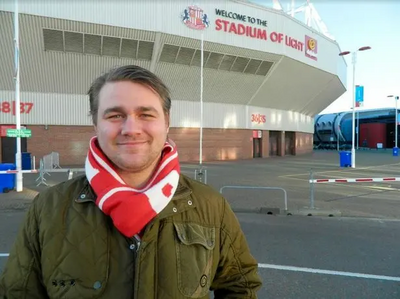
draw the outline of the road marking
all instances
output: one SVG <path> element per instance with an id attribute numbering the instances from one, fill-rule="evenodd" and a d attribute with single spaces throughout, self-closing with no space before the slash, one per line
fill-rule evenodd
<path id="1" fill-rule="evenodd" d="M 380 177 L 395 176 L 393 175 L 389 175 L 384 172 L 386 171 L 372 172 L 371 171 L 365 172 L 360 172 L 352 171 L 350 172 L 343 172 L 343 175 L 345 175 L 349 177 Z M 329 175 L 323 174 L 320 176 L 331 176 Z M 399 171 L 396 172 L 399 173 Z"/>
<path id="2" fill-rule="evenodd" d="M 314 161 L 310 162 L 304 161 L 290 161 L 286 160 L 288 161 L 282 161 L 278 164 L 283 165 L 289 165 L 293 164 L 302 165 L 314 166 L 314 165 L 323 167 L 321 166 L 335 167 L 338 165 L 334 163 L 325 162 L 324 164 L 322 161 Z"/>
<path id="3" fill-rule="evenodd" d="M 307 178 L 301 179 L 303 178 L 288 177 L 284 177 L 281 176 L 277 178 L 288 180 L 298 180 L 308 183 L 309 177 Z"/>
<path id="4" fill-rule="evenodd" d="M 382 169 L 375 168 L 377 169 L 371 169 L 367 171 L 367 173 L 375 173 L 375 177 L 376 176 L 380 173 L 384 175 L 382 176 L 386 176 L 388 172 L 389 173 L 399 173 L 399 170 L 397 166 L 397 169 L 392 169 L 387 167 Z M 352 171 L 351 173 L 356 173 L 360 174 L 365 175 L 366 172 L 361 172 Z"/>
<path id="5" fill-rule="evenodd" d="M 271 269 L 291 271 L 298 272 L 304 272 L 318 274 L 322 274 L 353 277 L 359 278 L 370 279 L 385 280 L 392 281 L 396 281 L 400 282 L 400 277 L 396 277 L 379 275 L 375 275 L 358 273 L 338 271 L 326 270 L 310 268 L 299 267 L 279 265 L 269 264 L 263 264 L 261 263 L 257 265 L 261 268 L 267 268 Z M 7 253 L 0 253 L 0 257 L 7 257 L 10 255 Z"/>
<path id="6" fill-rule="evenodd" d="M 376 275 L 357 273 L 349 272 L 335 271 L 318 269 L 310 268 L 299 267 L 279 265 L 269 264 L 259 264 L 257 265 L 261 268 L 265 268 L 281 270 L 300 272 L 304 272 L 318 274 L 322 274 L 342 276 L 353 277 L 367 279 L 374 279 L 381 280 L 396 281 L 400 282 L 400 277 L 384 276 L 380 275 Z"/>
<path id="7" fill-rule="evenodd" d="M 366 186 L 366 188 L 381 190 L 392 191 L 400 191 L 400 189 L 399 188 L 385 187 L 381 186 L 383 187 L 379 186 Z"/>

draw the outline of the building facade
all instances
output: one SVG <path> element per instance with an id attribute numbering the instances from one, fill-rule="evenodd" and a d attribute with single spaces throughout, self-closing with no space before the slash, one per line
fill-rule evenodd
<path id="1" fill-rule="evenodd" d="M 346 66 L 344 59 L 338 56 L 340 49 L 337 43 L 282 12 L 241 1 L 203 1 L 194 6 L 188 1 L 134 1 L 118 3 L 101 1 L 42 2 L 33 0 L 19 4 L 19 33 L 21 97 L 21 124 L 32 131 L 32 137 L 22 139 L 22 150 L 32 153 L 38 159 L 53 151 L 60 153 L 60 163 L 64 165 L 82 165 L 86 156 L 89 139 L 94 133 L 89 114 L 89 101 L 86 94 L 92 81 L 102 73 L 115 66 L 134 64 L 147 68 L 159 76 L 171 90 L 172 100 L 170 137 L 176 142 L 183 162 L 198 162 L 200 149 L 201 99 L 203 103 L 203 161 L 294 155 L 311 152 L 313 147 L 314 116 L 345 92 Z M 15 152 L 15 138 L 7 137 L 5 132 L 15 124 L 14 43 L 14 5 L 11 0 L 0 3 L 0 43 L 1 57 L 0 96 L 1 162 L 11 162 Z M 203 37 L 203 89 L 201 93 L 201 41 Z"/>

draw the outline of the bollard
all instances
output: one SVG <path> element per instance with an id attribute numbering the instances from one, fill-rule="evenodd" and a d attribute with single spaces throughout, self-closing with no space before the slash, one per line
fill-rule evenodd
<path id="1" fill-rule="evenodd" d="M 314 190 L 313 175 L 312 168 L 310 171 L 310 208 L 313 209 L 314 209 Z"/>
<path id="2" fill-rule="evenodd" d="M 69 170 L 68 171 L 68 180 L 71 180 L 73 177 L 73 171 Z"/>
<path id="3" fill-rule="evenodd" d="M 205 169 L 201 168 L 199 169 L 195 169 L 195 180 L 196 180 L 203 183 L 207 184 L 207 170 Z"/>

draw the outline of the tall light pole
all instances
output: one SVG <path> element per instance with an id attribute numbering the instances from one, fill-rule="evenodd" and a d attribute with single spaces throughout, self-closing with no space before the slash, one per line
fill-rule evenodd
<path id="1" fill-rule="evenodd" d="M 353 90 L 352 119 L 352 141 L 351 160 L 351 167 L 355 169 L 355 104 L 356 100 L 355 87 L 355 69 L 357 56 L 357 52 L 362 51 L 369 50 L 372 48 L 369 46 L 364 46 L 355 51 L 351 52 L 352 51 L 346 51 L 339 53 L 339 56 L 344 56 L 350 54 L 352 54 L 353 74 Z"/>
<path id="2" fill-rule="evenodd" d="M 360 133 L 360 129 L 359 124 L 360 123 L 359 116 L 359 111 L 357 108 L 357 127 L 356 125 L 357 131 L 357 151 L 359 148 L 359 142 L 360 136 L 359 138 Z"/>
<path id="3" fill-rule="evenodd" d="M 202 161 L 203 151 L 202 153 L 203 147 L 203 84 L 204 76 L 203 72 L 204 56 L 204 36 L 202 32 L 201 34 L 201 56 L 200 77 L 200 132 L 199 153 L 199 162 L 200 168 L 202 165 Z"/>
<path id="4" fill-rule="evenodd" d="M 399 99 L 399 96 L 390 95 L 388 96 L 389 98 L 394 97 L 395 99 L 395 147 L 397 150 L 398 146 L 397 140 L 398 138 L 398 134 L 397 136 L 398 128 L 398 110 L 397 106 L 398 104 L 397 103 Z"/>
<path id="5" fill-rule="evenodd" d="M 15 69 L 14 73 L 15 87 L 15 106 L 16 124 L 16 128 L 19 132 L 21 128 L 20 109 L 20 84 L 19 61 L 19 21 L 18 0 L 15 0 L 14 25 L 14 35 L 15 57 Z M 23 176 L 21 170 L 22 170 L 21 151 L 21 137 L 16 137 L 16 152 L 15 156 L 17 173 L 16 174 L 16 192 L 23 192 Z"/>

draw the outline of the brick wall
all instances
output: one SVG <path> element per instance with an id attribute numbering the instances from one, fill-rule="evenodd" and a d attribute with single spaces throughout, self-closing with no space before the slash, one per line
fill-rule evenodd
<path id="1" fill-rule="evenodd" d="M 36 167 L 39 167 L 39 161 L 43 156 L 52 152 L 52 151 L 60 153 L 60 165 L 83 165 L 88 151 L 89 139 L 95 134 L 93 127 L 89 126 L 48 126 L 47 128 L 43 125 L 39 126 L 29 126 L 28 128 L 32 130 L 32 136 L 28 141 L 27 150 L 32 153 L 32 155 L 36 157 Z"/>
<path id="2" fill-rule="evenodd" d="M 36 167 L 39 167 L 39 160 L 45 155 L 54 151 L 60 153 L 60 165 L 83 165 L 85 160 L 88 148 L 89 140 L 94 134 L 93 128 L 89 126 L 48 126 L 47 129 L 42 125 L 39 126 L 29 126 L 28 128 L 32 130 L 32 137 L 28 141 L 28 152 L 31 152 L 36 158 Z M 252 157 L 252 130 L 247 130 L 203 129 L 203 161 L 247 159 Z M 175 141 L 178 147 L 181 162 L 192 161 L 199 162 L 199 129 L 185 128 L 171 128 L 169 134 L 170 138 Z"/>
<path id="3" fill-rule="evenodd" d="M 248 159 L 252 157 L 252 130 L 230 129 L 203 129 L 203 144 L 202 148 L 203 154 L 203 161 L 229 160 L 242 159 Z M 180 157 L 180 161 L 184 162 L 191 161 L 199 162 L 199 140 L 200 136 L 199 129 L 195 128 L 170 128 L 169 137 L 176 142 Z"/>
<path id="4" fill-rule="evenodd" d="M 262 134 L 262 157 L 265 158 L 269 157 L 269 131 L 263 131 Z"/>
<path id="5" fill-rule="evenodd" d="M 95 133 L 93 127 L 89 126 L 48 126 L 47 128 L 41 124 L 40 126 L 28 126 L 27 128 L 32 130 L 32 137 L 28 141 L 28 152 L 32 153 L 36 158 L 36 167 L 39 167 L 39 160 L 44 156 L 54 151 L 60 153 L 60 165 L 72 165 L 83 166 L 86 156 L 89 144 L 89 140 Z M 253 149 L 252 130 L 220 129 L 203 129 L 203 161 L 233 160 L 250 159 L 253 157 Z M 178 146 L 180 161 L 185 162 L 199 162 L 199 140 L 200 136 L 199 129 L 193 128 L 171 128 L 169 134 L 170 138 L 175 141 Z M 295 154 L 299 155 L 312 152 L 313 146 L 313 135 L 308 133 L 295 132 L 296 140 Z M 269 131 L 263 131 L 262 142 L 262 157 L 265 158 L 269 157 Z M 1 154 L 1 140 L 0 142 L 0 156 Z M 280 148 L 285 149 L 284 145 Z"/>
<path id="6" fill-rule="evenodd" d="M 311 153 L 313 150 L 313 134 L 311 133 L 296 132 L 295 135 L 296 140 L 295 141 L 295 155 L 299 155 L 307 153 Z"/>
<path id="7" fill-rule="evenodd" d="M 39 167 L 39 161 L 43 156 L 54 151 L 60 153 L 60 165 L 72 165 L 83 166 L 87 153 L 89 140 L 95 133 L 93 127 L 89 126 L 47 126 L 41 125 L 39 126 L 28 126 L 32 131 L 32 136 L 28 141 L 27 150 L 36 156 L 36 167 Z M 238 129 L 203 129 L 203 161 L 251 159 L 253 155 L 253 151 L 252 130 Z M 178 147 L 181 162 L 199 162 L 199 129 L 195 128 L 171 128 L 169 134 L 170 138 L 175 141 Z M 307 133 L 295 132 L 295 155 L 299 155 L 312 152 L 313 148 L 313 134 Z M 269 131 L 263 131 L 262 153 L 263 158 L 269 157 Z M 279 141 L 284 140 L 282 135 Z M 1 154 L 1 141 L 0 143 L 0 156 Z M 283 143 L 282 150 L 285 148 Z"/>

